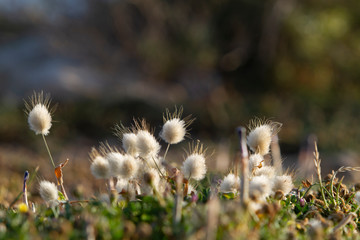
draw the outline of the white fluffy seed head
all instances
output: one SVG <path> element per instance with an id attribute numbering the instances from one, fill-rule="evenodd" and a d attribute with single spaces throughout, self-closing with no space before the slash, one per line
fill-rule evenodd
<path id="1" fill-rule="evenodd" d="M 276 173 L 276 171 L 274 167 L 270 166 L 263 166 L 263 167 L 255 169 L 254 174 L 254 176 L 265 176 L 269 178 L 270 179 L 275 177 Z"/>
<path id="2" fill-rule="evenodd" d="M 129 181 L 121 178 L 119 178 L 118 177 L 117 182 L 115 187 L 118 193 L 121 193 L 123 191 L 127 192 L 128 187 L 129 185 Z"/>
<path id="3" fill-rule="evenodd" d="M 186 159 L 183 163 L 182 170 L 185 178 L 189 179 L 192 178 L 196 180 L 202 180 L 205 176 L 207 169 L 205 163 L 205 158 L 202 154 L 194 153 L 189 156 Z"/>
<path id="4" fill-rule="evenodd" d="M 251 156 L 250 154 L 249 161 L 249 168 L 250 172 L 252 172 L 256 170 L 260 165 L 263 166 L 264 164 L 264 157 L 262 155 L 258 154 L 252 154 Z"/>
<path id="5" fill-rule="evenodd" d="M 139 163 L 135 158 L 128 154 L 125 154 L 122 161 L 122 166 L 119 173 L 119 176 L 126 179 L 129 179 L 135 176 L 137 173 L 139 167 Z"/>
<path id="6" fill-rule="evenodd" d="M 55 205 L 58 203 L 58 199 L 59 195 L 58 194 L 58 190 L 55 184 L 51 182 L 44 180 L 40 182 L 39 193 L 43 200 L 51 205 Z"/>
<path id="7" fill-rule="evenodd" d="M 133 133 L 124 133 L 122 136 L 122 145 L 126 153 L 127 153 L 135 157 L 137 157 L 138 153 L 137 144 L 137 135 Z"/>
<path id="8" fill-rule="evenodd" d="M 30 127 L 30 129 L 34 131 L 36 134 L 40 134 L 47 135 L 52 125 L 51 120 L 52 122 L 52 118 L 48 108 L 44 105 L 38 102 L 28 114 L 28 123 Z"/>
<path id="9" fill-rule="evenodd" d="M 280 176 L 276 176 L 273 180 L 273 189 L 272 187 L 273 192 L 280 191 L 278 190 L 282 191 L 286 196 L 293 188 L 293 185 L 292 178 L 290 175 L 284 175 Z"/>
<path id="10" fill-rule="evenodd" d="M 152 185 L 156 187 L 158 184 L 160 180 L 159 171 L 153 168 L 149 168 L 144 174 L 144 182 L 147 184 Z"/>
<path id="11" fill-rule="evenodd" d="M 90 168 L 92 173 L 96 178 L 101 179 L 106 179 L 110 177 L 111 175 L 109 162 L 103 157 L 99 155 L 95 157 L 94 158 Z"/>
<path id="12" fill-rule="evenodd" d="M 141 184 L 142 192 L 146 195 L 153 195 L 154 187 L 158 192 L 160 185 L 160 178 L 158 170 L 157 170 L 153 168 L 147 168 L 142 177 L 142 180 L 143 184 Z"/>
<path id="13" fill-rule="evenodd" d="M 261 176 L 257 176 L 252 178 L 249 183 L 249 193 L 250 197 L 254 200 L 264 200 L 271 194 L 272 186 L 272 181 L 267 177 L 263 175 Z"/>
<path id="14" fill-rule="evenodd" d="M 252 130 L 249 134 L 247 138 L 247 141 L 248 145 L 253 152 L 258 153 L 263 156 L 269 153 L 272 135 L 272 129 L 270 125 L 261 125 Z"/>
<path id="15" fill-rule="evenodd" d="M 118 152 L 110 152 L 105 155 L 105 159 L 108 161 L 110 169 L 110 174 L 112 177 L 116 177 L 119 176 L 122 168 L 124 155 Z"/>
<path id="16" fill-rule="evenodd" d="M 145 158 L 153 157 L 157 156 L 159 152 L 161 147 L 160 145 L 155 138 L 149 131 L 145 130 L 139 130 L 136 135 L 137 136 L 136 145 L 139 152 L 140 157 Z"/>
<path id="17" fill-rule="evenodd" d="M 224 178 L 220 185 L 220 192 L 225 193 L 232 192 L 234 193 L 238 191 L 240 184 L 240 178 L 235 176 L 234 174 L 230 173 Z"/>
<path id="18" fill-rule="evenodd" d="M 178 118 L 172 118 L 174 119 L 167 120 L 164 124 L 160 133 L 160 136 L 163 140 L 169 144 L 176 144 L 184 140 L 186 133 L 185 121 Z"/>

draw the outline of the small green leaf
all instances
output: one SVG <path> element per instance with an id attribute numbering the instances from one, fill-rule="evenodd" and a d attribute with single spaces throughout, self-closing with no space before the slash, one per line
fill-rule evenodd
<path id="1" fill-rule="evenodd" d="M 59 199 L 61 201 L 66 201 L 66 200 L 63 194 L 61 193 L 63 192 L 58 191 Z"/>

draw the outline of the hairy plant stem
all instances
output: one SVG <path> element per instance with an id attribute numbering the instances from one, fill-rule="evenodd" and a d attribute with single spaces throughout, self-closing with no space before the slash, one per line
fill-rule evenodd
<path id="1" fill-rule="evenodd" d="M 161 171 L 159 167 L 154 158 L 153 156 L 152 158 L 156 167 L 163 179 L 166 179 L 164 175 Z"/>
<path id="2" fill-rule="evenodd" d="M 170 142 L 167 146 L 166 150 L 163 157 L 165 161 L 170 145 Z"/>
<path id="3" fill-rule="evenodd" d="M 42 133 L 42 137 L 48 153 L 52 164 L 55 169 L 55 166 L 51 153 L 46 140 L 45 137 L 44 133 L 43 135 Z"/>

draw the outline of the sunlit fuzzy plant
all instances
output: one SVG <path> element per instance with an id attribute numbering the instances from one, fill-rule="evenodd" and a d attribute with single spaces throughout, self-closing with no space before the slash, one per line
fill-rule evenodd
<path id="1" fill-rule="evenodd" d="M 92 172 L 95 177 L 108 179 L 108 184 L 110 189 L 115 190 L 120 194 L 120 199 L 136 200 L 136 196 L 153 195 L 160 199 L 177 188 L 176 183 L 180 176 L 184 178 L 184 183 L 182 192 L 186 195 L 195 193 L 196 189 L 188 182 L 190 178 L 195 181 L 199 181 L 204 178 L 206 173 L 205 157 L 205 149 L 201 143 L 192 144 L 181 169 L 173 168 L 165 161 L 170 145 L 181 143 L 185 138 L 190 136 L 189 131 L 189 126 L 194 120 L 190 115 L 182 119 L 183 107 L 176 108 L 172 114 L 167 108 L 163 116 L 164 123 L 159 135 L 162 140 L 168 144 L 163 155 L 160 154 L 161 146 L 159 142 L 154 135 L 154 131 L 144 119 L 139 120 L 135 119 L 132 125 L 127 127 L 120 123 L 115 125 L 114 129 L 114 133 L 120 140 L 122 144 L 121 147 L 107 144 L 100 144 L 99 150 L 93 149 L 90 155 Z M 104 174 L 99 175 L 99 171 Z"/>
<path id="2" fill-rule="evenodd" d="M 107 143 L 100 143 L 98 148 L 93 148 L 90 153 L 90 171 L 95 178 L 105 180 L 110 194 L 105 197 L 99 197 L 98 200 L 105 199 L 107 203 L 90 202 L 92 212 L 105 205 L 112 204 L 106 211 L 112 211 L 111 216 L 118 210 L 138 224 L 145 219 L 152 219 L 160 212 L 167 213 L 166 217 L 171 220 L 171 228 L 160 225 L 161 231 L 172 232 L 171 237 L 179 237 L 186 223 L 185 218 L 190 222 L 190 216 L 205 214 L 201 219 L 206 219 L 206 224 L 201 225 L 199 236 L 205 233 L 208 238 L 221 237 L 218 233 L 226 232 L 240 237 L 244 232 L 249 235 L 249 228 L 260 234 L 262 226 L 269 225 L 273 229 L 263 231 L 273 232 L 276 227 L 288 224 L 296 227 L 298 232 L 303 231 L 311 238 L 317 239 L 325 234 L 336 234 L 354 229 L 359 223 L 360 193 L 356 187 L 348 188 L 336 175 L 342 172 L 360 171 L 357 167 L 342 167 L 324 178 L 322 177 L 319 153 L 316 145 L 314 155 L 314 161 L 318 182 L 303 181 L 303 187 L 298 188 L 294 187 L 293 174 L 283 172 L 275 168 L 274 157 L 268 153 L 272 152 L 274 137 L 280 130 L 282 124 L 269 120 L 256 118 L 250 121 L 248 131 L 243 127 L 238 127 L 240 153 L 229 173 L 224 176 L 223 180 L 202 188 L 200 181 L 206 182 L 207 168 L 206 164 L 208 155 L 201 141 L 191 142 L 180 168 L 172 168 L 166 159 L 170 146 L 184 141 L 186 136 L 190 136 L 189 127 L 193 120 L 190 116 L 182 118 L 183 108 L 181 107 L 172 113 L 167 109 L 163 115 L 164 123 L 158 136 L 167 144 L 163 155 L 160 142 L 155 136 L 154 131 L 145 120 L 135 120 L 129 128 L 121 124 L 115 125 L 115 135 L 121 139 L 121 146 L 111 146 Z M 41 134 L 62 192 L 67 200 L 62 180 L 62 168 L 67 164 L 67 160 L 56 168 L 45 137 L 50 131 L 53 112 L 50 108 L 50 97 L 40 92 L 33 95 L 26 104 L 29 126 L 37 135 Z M 63 204 L 68 204 L 65 211 L 69 211 L 70 202 L 61 201 L 61 194 L 54 183 L 44 180 L 40 184 L 39 191 L 42 198 L 51 209 L 61 209 Z M 24 204 L 18 207 L 20 212 L 28 213 L 28 204 L 26 192 L 28 173 L 24 177 Z M 140 232 L 149 232 L 153 226 L 148 226 L 141 229 L 128 223 L 124 228 L 125 234 L 134 233 L 136 228 Z M 207 202 L 206 206 L 194 207 L 200 198 L 202 202 Z M 141 211 L 151 211 L 153 207 L 157 212 L 144 216 Z M 164 216 L 156 216 L 161 221 Z M 139 212 L 141 215 L 130 218 Z M 313 186 L 319 186 L 314 192 Z M 236 207 L 232 211 L 232 202 Z M 234 232 L 230 232 L 231 227 Z"/>
<path id="3" fill-rule="evenodd" d="M 56 167 L 50 150 L 46 140 L 45 136 L 49 134 L 52 123 L 52 115 L 54 112 L 56 107 L 51 107 L 51 101 L 50 94 L 44 94 L 42 90 L 40 93 L 34 92 L 33 94 L 25 103 L 25 112 L 28 117 L 28 122 L 30 129 L 34 131 L 36 135 L 41 135 L 43 140 L 50 159 L 50 161 L 54 169 L 55 176 L 60 187 L 65 200 L 69 200 L 68 199 L 63 183 L 63 179 L 62 168 L 67 164 L 68 160 Z M 40 184 L 40 192 L 42 188 Z M 41 196 L 45 196 L 44 194 Z M 43 200 L 47 201 L 46 199 Z"/>

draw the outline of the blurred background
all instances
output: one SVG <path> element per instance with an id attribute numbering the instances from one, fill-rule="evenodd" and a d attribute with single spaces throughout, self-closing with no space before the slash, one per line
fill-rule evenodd
<path id="1" fill-rule="evenodd" d="M 54 0 L 50 2 L 43 0 L 0 0 L 0 170 L 6 181 L 15 173 L 19 174 L 20 182 L 14 185 L 21 185 L 21 174 L 40 165 L 40 176 L 51 178 L 50 165 L 41 138 L 28 129 L 23 103 L 34 90 L 52 93 L 53 102 L 59 103 L 48 140 L 54 156 L 58 164 L 68 158 L 73 165 L 64 170 L 66 185 L 84 182 L 76 191 L 85 191 L 90 178 L 88 152 L 101 141 L 119 144 L 112 133 L 112 127 L 121 121 L 125 125 L 130 125 L 133 118 L 146 118 L 155 129 L 156 135 L 160 131 L 164 109 L 176 106 L 184 105 L 184 116 L 191 114 L 197 119 L 192 126 L 192 139 L 201 139 L 214 153 L 208 163 L 214 171 L 226 172 L 234 158 L 238 144 L 234 129 L 240 125 L 247 125 L 250 119 L 256 116 L 269 118 L 284 124 L 279 136 L 285 167 L 295 170 L 300 178 L 313 174 L 312 160 L 313 142 L 317 138 L 326 173 L 342 165 L 359 166 L 360 128 L 359 124 L 360 110 L 360 2 L 356 0 L 310 0 L 205 0 L 192 1 L 174 0 Z M 173 148 L 174 153 L 187 145 L 183 143 Z M 76 179 L 80 171 L 87 177 Z"/>

